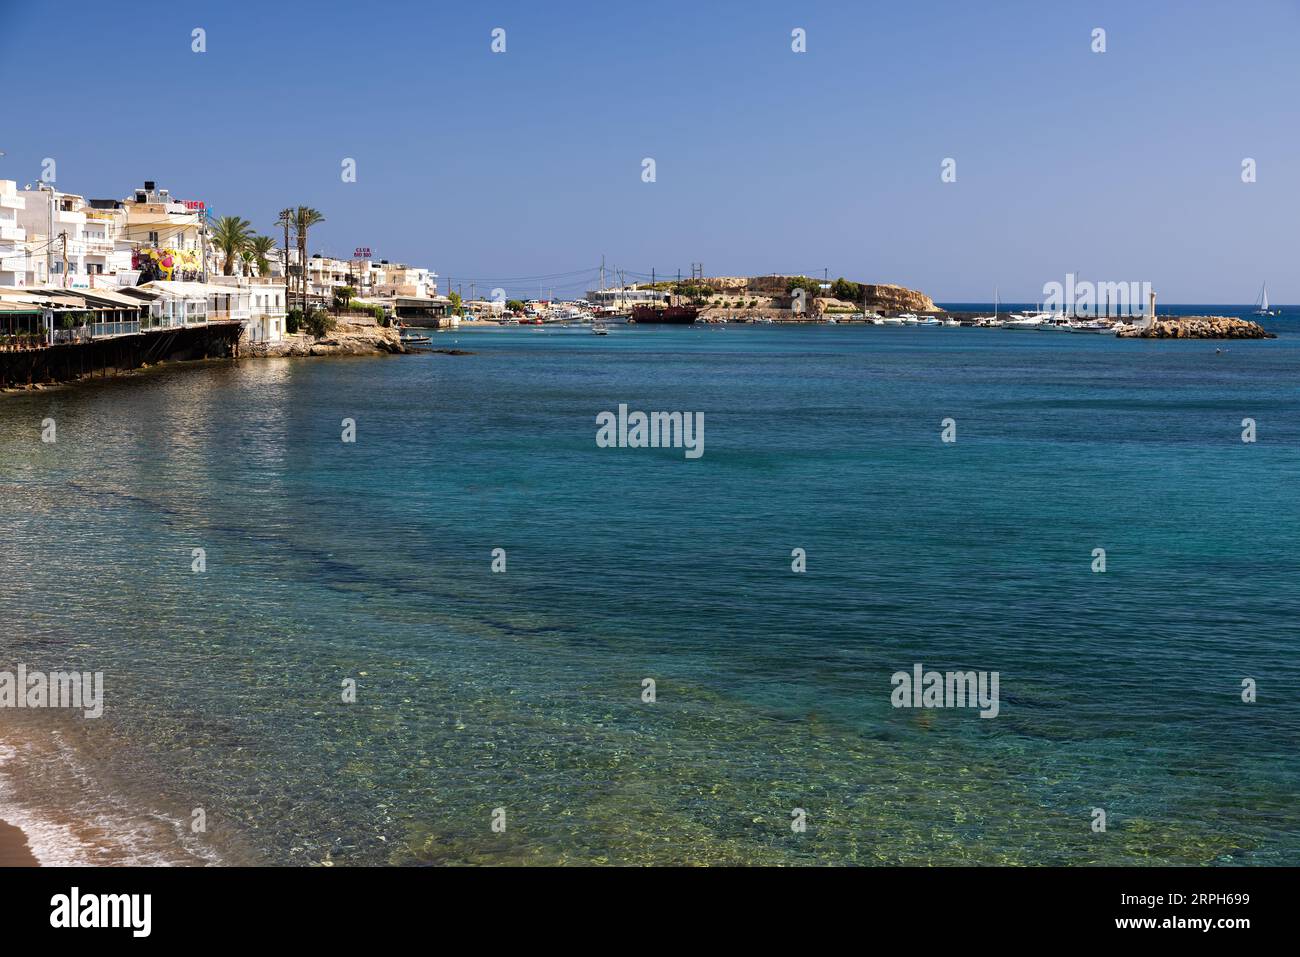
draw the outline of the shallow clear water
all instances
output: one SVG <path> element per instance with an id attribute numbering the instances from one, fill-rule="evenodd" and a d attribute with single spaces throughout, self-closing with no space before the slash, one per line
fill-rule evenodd
<path id="1" fill-rule="evenodd" d="M 1281 319 L 1277 341 L 1143 342 L 1047 333 L 847 326 L 616 328 L 609 334 L 527 327 L 441 333 L 434 344 L 475 354 L 209 364 L 0 399 L 0 666 L 105 671 L 105 718 L 90 722 L 51 712 L 0 711 L 0 734 L 23 753 L 0 766 L 0 819 L 40 813 L 65 824 L 104 812 L 102 842 L 134 841 L 129 859 L 366 863 L 562 862 L 893 863 L 1300 863 L 1297 535 L 1300 339 Z M 924 667 L 1000 672 L 1000 714 L 891 708 L 891 674 Z M 692 462 L 678 449 L 598 449 L 595 416 L 622 403 L 633 409 L 703 411 L 706 454 Z M 58 443 L 40 443 L 40 421 L 56 419 Z M 1241 442 L 1242 418 L 1257 419 L 1259 442 Z M 943 418 L 956 419 L 958 442 L 939 442 Z M 340 442 L 341 419 L 356 419 L 357 443 Z M 807 833 L 790 831 L 792 808 L 808 811 Z M 807 549 L 808 572 L 791 573 L 794 547 Z M 196 837 L 185 826 L 201 806 L 208 830 Z M 1260 684 L 1254 705 L 1239 698 L 1245 677 Z M 193 547 L 206 549 L 207 572 L 191 573 Z M 1107 572 L 1091 572 L 1093 548 L 1107 549 Z M 1108 831 L 1092 833 L 1092 809 L 1107 810 Z M 496 547 L 507 549 L 507 573 L 491 572 Z M 645 677 L 658 682 L 655 704 L 640 700 Z M 357 703 L 340 700 L 345 678 L 357 680 Z M 506 832 L 489 827 L 503 806 Z"/>

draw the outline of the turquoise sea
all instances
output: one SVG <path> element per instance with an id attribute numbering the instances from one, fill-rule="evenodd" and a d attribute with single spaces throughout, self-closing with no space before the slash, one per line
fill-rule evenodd
<path id="1" fill-rule="evenodd" d="M 1274 340 L 1219 344 L 954 328 L 832 326 L 616 327 L 604 338 L 580 329 L 512 327 L 438 333 L 434 345 L 472 354 L 197 364 L 0 399 L 0 668 L 103 671 L 106 713 L 97 721 L 52 710 L 0 709 L 0 818 L 24 827 L 43 861 L 128 863 L 1300 864 L 1300 564 L 1300 316 L 1289 309 Z M 1001 713 L 991 721 L 968 709 L 893 709 L 890 676 L 920 663 L 927 669 L 998 671 Z M 597 448 L 595 415 L 618 408 L 704 413 L 705 455 L 689 461 L 679 449 Z M 956 420 L 957 442 L 940 442 L 943 419 Z M 341 442 L 342 419 L 356 420 L 356 443 Z M 41 443 L 43 419 L 57 423 L 57 443 Z M 806 549 L 807 572 L 791 572 L 794 548 Z M 1242 442 L 1243 418 L 1255 419 L 1258 441 Z M 1093 549 L 1106 549 L 1106 572 L 1093 573 Z M 205 549 L 206 571 L 192 572 L 193 548 Z M 1257 682 L 1257 701 L 1241 701 L 1245 678 Z"/>

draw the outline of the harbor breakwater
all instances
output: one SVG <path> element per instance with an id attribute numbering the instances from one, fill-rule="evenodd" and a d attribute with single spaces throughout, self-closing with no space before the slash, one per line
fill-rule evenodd
<path id="1" fill-rule="evenodd" d="M 1266 330 L 1256 322 L 1240 318 L 1223 316 L 1183 316 L 1156 320 L 1148 326 L 1121 330 L 1117 335 L 1122 338 L 1236 339 L 1253 339 L 1276 338 L 1275 334 Z"/>

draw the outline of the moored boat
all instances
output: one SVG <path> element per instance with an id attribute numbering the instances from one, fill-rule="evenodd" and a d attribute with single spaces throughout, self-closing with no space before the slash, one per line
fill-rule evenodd
<path id="1" fill-rule="evenodd" d="M 633 306 L 629 321 L 641 324 L 693 324 L 699 316 L 699 309 L 692 306 L 668 306 L 664 307 L 644 305 Z"/>

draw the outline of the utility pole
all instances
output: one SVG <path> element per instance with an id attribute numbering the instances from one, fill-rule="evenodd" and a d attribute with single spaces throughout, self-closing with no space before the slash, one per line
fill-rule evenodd
<path id="1" fill-rule="evenodd" d="M 48 221 L 46 238 L 47 268 L 45 280 L 47 284 L 52 282 L 53 246 L 55 239 L 53 231 L 55 192 L 53 188 L 47 184 L 43 183 L 37 186 L 40 191 L 49 191 L 47 213 Z"/>
<path id="2" fill-rule="evenodd" d="M 200 224 L 199 253 L 201 261 L 201 279 L 205 284 L 208 280 L 208 254 L 207 233 L 206 229 L 208 216 L 206 208 L 198 212 Z"/>
<path id="3" fill-rule="evenodd" d="M 284 244 L 282 248 L 282 265 L 284 274 L 285 296 L 285 306 L 286 312 L 291 306 L 289 284 L 289 229 L 292 218 L 292 210 L 286 208 L 280 212 L 278 224 L 283 226 L 284 234 Z"/>
<path id="4" fill-rule="evenodd" d="M 62 248 L 63 284 L 64 288 L 68 288 L 68 262 L 67 235 L 66 231 L 61 231 L 60 236 Z"/>

